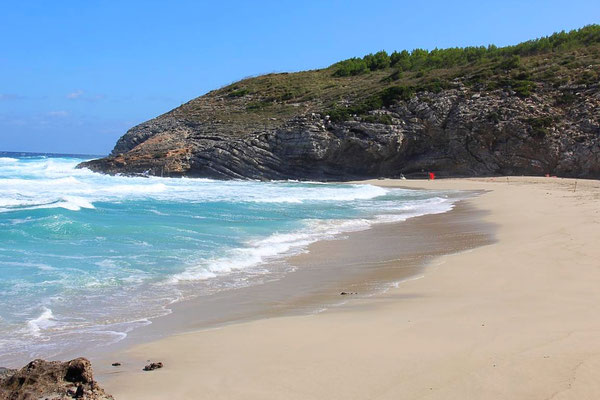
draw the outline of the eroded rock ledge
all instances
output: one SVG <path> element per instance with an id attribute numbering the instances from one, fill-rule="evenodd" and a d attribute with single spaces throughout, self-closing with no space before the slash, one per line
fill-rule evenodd
<path id="1" fill-rule="evenodd" d="M 98 400 L 113 400 L 113 397 L 105 393 L 94 380 L 90 361 L 84 358 L 78 358 L 67 362 L 49 361 L 38 359 L 31 362 L 19 370 L 0 369 L 0 400 L 28 400 L 39 399 L 58 400 L 75 399 Z"/>

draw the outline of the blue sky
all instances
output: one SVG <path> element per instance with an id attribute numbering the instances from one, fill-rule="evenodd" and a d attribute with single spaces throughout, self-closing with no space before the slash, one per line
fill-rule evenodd
<path id="1" fill-rule="evenodd" d="M 407 49 L 496 44 L 506 45 L 600 21 L 600 1 L 429 1 L 424 4 L 413 1 L 286 1 L 109 1 L 4 1 L 0 10 L 0 150 L 104 154 L 109 152 L 117 139 L 130 127 L 167 111 L 197 96 L 247 76 L 277 71 L 293 71 L 323 67 L 339 60 L 384 49 L 388 51 Z"/>

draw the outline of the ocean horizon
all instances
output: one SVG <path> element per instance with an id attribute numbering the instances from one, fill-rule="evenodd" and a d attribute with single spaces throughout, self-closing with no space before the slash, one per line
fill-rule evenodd
<path id="1" fill-rule="evenodd" d="M 59 158 L 64 157 L 68 158 L 89 159 L 104 157 L 108 154 L 96 154 L 74 153 L 63 153 L 41 152 L 17 151 L 0 151 L 0 158 L 14 158 L 37 157 L 44 157 Z"/>

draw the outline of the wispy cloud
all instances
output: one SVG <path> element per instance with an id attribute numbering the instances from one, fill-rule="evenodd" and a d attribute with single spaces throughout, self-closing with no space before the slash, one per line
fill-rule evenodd
<path id="1" fill-rule="evenodd" d="M 66 98 L 72 100 L 78 100 L 90 102 L 94 102 L 98 101 L 103 100 L 106 96 L 102 94 L 96 94 L 92 95 L 88 94 L 83 90 L 76 90 L 66 95 Z"/>
<path id="2" fill-rule="evenodd" d="M 0 101 L 6 101 L 19 100 L 24 98 L 25 97 L 16 94 L 4 93 L 0 93 Z"/>
<path id="3" fill-rule="evenodd" d="M 68 93 L 66 97 L 69 99 L 77 99 L 81 98 L 84 94 L 84 91 L 82 90 L 76 90 L 76 91 L 69 93 Z"/>
<path id="4" fill-rule="evenodd" d="M 69 115 L 69 111 L 59 110 L 57 111 L 51 111 L 45 114 L 50 117 L 55 117 L 59 118 L 66 117 Z"/>

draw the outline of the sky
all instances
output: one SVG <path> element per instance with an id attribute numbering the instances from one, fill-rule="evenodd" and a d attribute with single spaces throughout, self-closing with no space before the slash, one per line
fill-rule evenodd
<path id="1" fill-rule="evenodd" d="M 561 0 L 503 1 L 367 1 L 289 0 L 267 1 L 132 1 L 68 0 L 48 1 L 2 1 L 0 8 L 0 151 L 22 151 L 91 154 L 100 155 L 109 153 L 117 139 L 133 126 L 170 110 L 202 94 L 246 77 L 266 73 L 322 68 L 343 59 L 378 51 L 494 44 L 508 45 L 560 31 L 600 22 L 600 1 Z"/>

